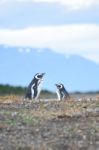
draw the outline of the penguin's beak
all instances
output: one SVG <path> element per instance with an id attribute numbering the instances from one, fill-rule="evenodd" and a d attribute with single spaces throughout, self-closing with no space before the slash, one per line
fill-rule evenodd
<path id="1" fill-rule="evenodd" d="M 42 78 L 45 74 L 46 73 L 42 73 Z"/>
<path id="2" fill-rule="evenodd" d="M 42 73 L 41 75 L 41 79 L 43 82 L 43 77 L 45 74 L 46 73 Z"/>
<path id="3" fill-rule="evenodd" d="M 59 84 L 55 84 L 56 88 L 58 85 Z"/>

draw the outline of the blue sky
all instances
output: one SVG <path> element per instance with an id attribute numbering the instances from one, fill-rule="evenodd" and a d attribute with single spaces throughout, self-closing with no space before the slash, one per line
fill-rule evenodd
<path id="1" fill-rule="evenodd" d="M 1 0 L 0 3 L 0 45 L 4 45 L 6 48 L 9 47 L 18 47 L 17 50 L 20 54 L 23 52 L 27 54 L 31 52 L 33 47 L 34 49 L 35 47 L 35 51 L 41 51 L 45 48 L 51 49 L 51 51 L 64 56 L 69 57 L 72 55 L 76 55 L 94 63 L 98 65 L 99 67 L 99 0 L 70 0 L 72 1 L 64 0 Z M 2 50 L 0 48 L 0 54 Z M 13 58 L 13 53 L 9 54 L 12 55 Z M 91 69 L 91 65 L 89 69 L 90 71 Z M 3 62 L 6 63 L 7 60 Z M 12 84 L 11 82 L 8 84 Z M 90 91 L 90 87 L 89 85 L 89 89 Z M 95 89 L 94 87 L 93 90 Z"/>

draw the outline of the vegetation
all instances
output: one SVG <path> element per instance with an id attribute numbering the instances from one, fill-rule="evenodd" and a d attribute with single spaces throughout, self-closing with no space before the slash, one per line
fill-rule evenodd
<path id="1" fill-rule="evenodd" d="M 17 95 L 24 95 L 26 92 L 26 87 L 18 86 L 12 86 L 8 84 L 5 85 L 1 84 L 0 85 L 0 95 L 14 95 L 12 94 Z M 45 89 L 46 90 L 42 90 L 41 93 L 41 98 L 47 98 L 45 97 L 51 98 L 49 97 L 54 98 L 55 98 L 55 93 L 52 92 Z M 99 91 L 95 91 L 83 92 L 77 91 L 73 93 L 76 94 L 84 94 L 82 93 L 89 94 L 99 94 Z"/>
<path id="2" fill-rule="evenodd" d="M 1 96 L 6 95 L 25 95 L 27 87 L 26 89 L 26 87 L 18 86 L 13 86 L 6 84 L 7 85 L 0 84 L 0 94 Z M 40 98 L 54 98 L 55 96 L 55 94 L 47 90 L 42 90 L 40 96 Z"/>
<path id="3" fill-rule="evenodd" d="M 26 87 L 16 86 L 17 87 L 6 84 L 8 85 L 2 85 L 1 83 L 0 88 L 0 95 L 3 95 L 8 94 L 6 95 L 10 94 L 8 95 L 12 94 L 21 95 L 25 93 L 26 89 Z"/>
<path id="4" fill-rule="evenodd" d="M 99 148 L 99 97 L 98 95 L 94 95 L 93 99 L 89 100 L 85 99 L 81 101 L 77 101 L 72 98 L 66 101 L 58 101 L 54 99 L 48 100 L 50 101 L 45 101 L 45 99 L 41 101 L 23 101 L 23 100 L 22 96 L 8 95 L 4 96 L 0 96 L 0 150 L 12 149 L 17 150 L 37 150 L 35 149 L 42 150 L 98 150 Z M 90 99 L 90 94 L 89 97 Z"/>

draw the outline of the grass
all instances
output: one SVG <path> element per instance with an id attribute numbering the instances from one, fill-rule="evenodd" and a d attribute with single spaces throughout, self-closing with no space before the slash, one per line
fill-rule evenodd
<path id="1" fill-rule="evenodd" d="M 15 125 L 16 123 L 16 121 L 12 119 L 13 120 L 10 119 L 8 119 L 4 121 L 3 124 L 10 125 Z"/>
<path id="2" fill-rule="evenodd" d="M 35 125 L 39 123 L 39 119 L 38 118 L 33 116 L 33 115 L 25 113 L 23 114 L 19 114 L 19 116 L 21 119 L 23 123 Z"/>
<path id="3" fill-rule="evenodd" d="M 53 118 L 53 116 L 66 115 L 71 116 L 75 114 L 75 113 L 79 113 L 79 112 L 83 113 L 87 111 L 86 110 L 90 109 L 94 109 L 93 110 L 97 108 L 98 110 L 99 106 L 99 102 L 98 100 L 94 102 L 95 101 L 82 101 L 80 102 L 71 100 L 69 101 L 65 101 L 67 102 L 61 101 L 62 102 L 56 101 L 51 101 L 50 103 L 50 101 L 46 103 L 42 102 L 33 102 L 32 105 L 37 105 L 37 109 L 33 108 L 34 109 L 28 109 L 27 111 L 25 104 L 21 109 L 17 109 L 20 115 L 19 116 L 23 117 L 24 121 L 25 119 L 27 120 L 31 120 L 34 118 L 32 117 L 45 118 L 51 118 L 49 117 Z M 21 99 L 23 98 L 13 95 L 8 96 L 10 95 L 6 96 L 0 97 L 0 103 L 3 104 L 17 104 L 21 105 L 21 104 L 23 100 Z M 10 113 L 10 110 L 9 112 L 5 111 L 5 113 Z M 30 107 L 31 107 L 31 104 L 27 105 Z M 24 114 L 24 115 L 22 114 L 23 112 Z"/>
<path id="4" fill-rule="evenodd" d="M 99 101 L 93 102 L 95 101 L 89 102 L 91 101 L 84 101 L 80 102 L 69 100 L 71 101 L 63 102 L 64 101 L 60 102 L 59 101 L 51 102 L 53 101 L 45 103 L 43 102 L 33 102 L 32 105 L 37 105 L 37 108 L 29 109 L 28 110 L 25 106 L 20 109 L 17 108 L 16 112 L 15 112 L 14 108 L 12 112 L 10 109 L 7 111 L 6 110 L 4 111 L 3 112 L 5 116 L 11 119 L 12 120 L 6 119 L 5 122 L 7 124 L 15 124 L 16 120 L 16 115 L 17 117 L 17 118 L 21 118 L 21 120 L 25 123 L 31 123 L 35 125 L 36 124 L 42 119 L 49 119 L 58 118 L 56 117 L 60 118 L 68 116 L 71 117 L 75 115 L 75 114 L 82 115 L 89 110 L 95 110 L 96 107 L 97 109 L 99 105 Z M 11 95 L 10 97 L 8 96 L 2 98 L 1 96 L 0 101 L 4 104 L 8 104 L 8 99 L 10 99 L 10 104 L 12 104 L 17 103 L 21 105 L 22 99 L 19 99 L 19 97 L 16 97 Z M 29 104 L 29 107 L 31 107 L 31 104 Z M 2 110 L 1 113 L 2 115 Z M 13 116 L 14 114 L 15 116 Z"/>

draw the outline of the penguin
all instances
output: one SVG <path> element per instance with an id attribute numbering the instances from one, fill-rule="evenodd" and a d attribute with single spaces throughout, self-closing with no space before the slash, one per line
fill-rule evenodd
<path id="1" fill-rule="evenodd" d="M 39 73 L 35 74 L 33 79 L 28 86 L 27 89 L 25 97 L 26 100 L 27 98 L 32 100 L 33 99 L 37 99 L 40 94 L 41 90 L 40 87 L 43 80 L 43 75 L 44 77 L 45 73 Z"/>
<path id="2" fill-rule="evenodd" d="M 55 85 L 57 88 L 57 95 L 59 100 L 64 100 L 70 98 L 69 94 L 66 90 L 63 84 L 61 83 L 59 84 L 55 84 Z"/>

